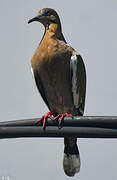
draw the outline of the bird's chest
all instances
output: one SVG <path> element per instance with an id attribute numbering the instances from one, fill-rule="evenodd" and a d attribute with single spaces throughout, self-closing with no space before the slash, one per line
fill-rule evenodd
<path id="1" fill-rule="evenodd" d="M 39 49 L 38 50 L 35 54 L 35 59 L 33 56 L 33 60 L 31 63 L 34 70 L 36 67 L 36 71 L 38 71 L 39 76 L 41 80 L 47 100 L 48 101 L 51 108 L 55 108 L 57 111 L 58 112 L 64 111 L 64 112 L 71 108 L 72 104 L 72 95 L 71 86 L 70 79 L 71 81 L 70 74 L 70 59 L 69 54 L 62 52 L 58 46 L 58 49 L 56 43 L 53 47 L 47 46 L 49 47 Z M 64 106 L 65 110 L 63 108 Z"/>
<path id="2" fill-rule="evenodd" d="M 66 84 L 67 84 L 67 81 L 69 81 L 70 75 L 70 68 L 68 59 L 64 59 L 63 57 L 59 56 L 53 56 L 53 57 L 45 59 L 44 61 L 39 63 L 39 73 L 41 78 L 43 82 L 46 86 L 46 87 L 50 86 L 48 87 L 54 88 L 56 87 L 60 89 L 60 87 L 58 87 L 61 83 Z"/>
<path id="3" fill-rule="evenodd" d="M 39 75 L 43 84 L 44 90 L 47 98 L 50 105 L 50 107 L 54 108 L 58 111 L 56 112 L 66 111 L 71 108 L 72 104 L 71 86 L 70 79 L 70 68 L 68 58 L 67 60 L 62 57 L 59 56 L 53 57 L 53 59 L 47 61 L 46 59 L 45 62 L 41 63 L 39 67 Z M 65 110 L 63 108 L 64 106 Z"/>

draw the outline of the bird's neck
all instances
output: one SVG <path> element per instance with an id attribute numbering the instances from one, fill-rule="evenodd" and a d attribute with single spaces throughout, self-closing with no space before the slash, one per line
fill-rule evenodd
<path id="1" fill-rule="evenodd" d="M 45 35 L 46 35 L 51 38 L 56 38 L 56 39 L 65 41 L 64 37 L 62 33 L 61 26 L 57 24 L 52 24 L 48 25 L 45 29 Z"/>
<path id="2" fill-rule="evenodd" d="M 50 24 L 46 26 L 46 31 L 52 32 L 55 33 L 63 31 L 61 30 L 61 26 L 57 24 Z"/>

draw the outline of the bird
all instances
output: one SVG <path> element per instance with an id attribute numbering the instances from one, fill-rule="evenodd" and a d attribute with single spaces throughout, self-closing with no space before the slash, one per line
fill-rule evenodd
<path id="1" fill-rule="evenodd" d="M 43 36 L 31 60 L 31 66 L 37 88 L 49 110 L 45 115 L 43 115 L 41 119 L 36 122 L 38 123 L 43 122 L 43 127 L 47 126 L 46 125 L 47 118 L 59 120 L 61 124 L 65 116 L 83 116 L 85 103 L 86 85 L 86 72 L 85 65 L 82 58 L 80 54 L 67 43 L 62 32 L 61 22 L 58 13 L 54 9 L 50 8 L 43 8 L 38 12 L 36 16 L 27 22 L 30 23 L 36 21 L 41 23 L 45 27 L 45 31 Z M 66 175 L 71 177 L 80 171 L 80 156 L 78 147 L 77 142 L 77 137 L 64 137 L 64 145 L 63 168 Z"/>

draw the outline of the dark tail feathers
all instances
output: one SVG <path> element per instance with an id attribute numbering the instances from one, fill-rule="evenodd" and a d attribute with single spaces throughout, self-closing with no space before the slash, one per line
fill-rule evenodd
<path id="1" fill-rule="evenodd" d="M 65 137 L 64 140 L 64 146 L 65 144 L 64 151 L 63 166 L 65 174 L 69 176 L 73 176 L 80 171 L 80 157 L 78 148 L 77 143 L 77 138 L 73 137 Z"/>

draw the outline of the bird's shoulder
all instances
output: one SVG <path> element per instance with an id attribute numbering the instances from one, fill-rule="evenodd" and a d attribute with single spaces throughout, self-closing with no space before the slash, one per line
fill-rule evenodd
<path id="1" fill-rule="evenodd" d="M 70 61 L 71 60 L 76 58 L 77 60 L 82 57 L 80 55 L 74 48 L 73 49 L 71 45 L 67 43 L 62 40 L 57 40 L 57 48 L 55 52 L 56 57 L 57 56 L 61 56 L 65 58 L 65 57 L 69 57 Z"/>

